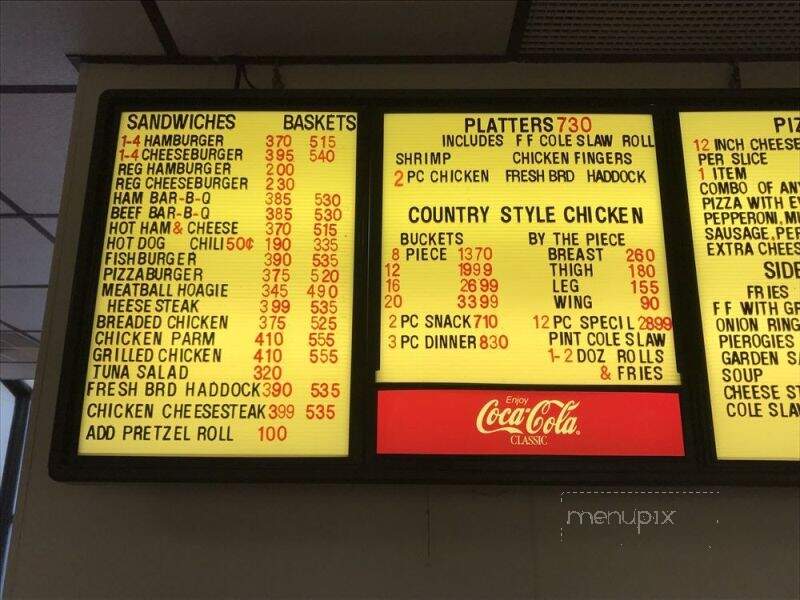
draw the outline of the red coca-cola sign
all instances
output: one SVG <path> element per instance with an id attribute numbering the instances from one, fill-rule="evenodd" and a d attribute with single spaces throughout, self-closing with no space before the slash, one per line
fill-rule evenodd
<path id="1" fill-rule="evenodd" d="M 613 456 L 684 456 L 684 451 L 679 398 L 676 393 L 654 392 L 587 392 L 499 390 L 416 390 L 381 390 L 378 395 L 377 448 L 379 454 L 572 455 Z"/>

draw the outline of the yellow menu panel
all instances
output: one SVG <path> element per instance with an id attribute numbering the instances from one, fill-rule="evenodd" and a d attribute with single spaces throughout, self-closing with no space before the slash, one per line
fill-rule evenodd
<path id="1" fill-rule="evenodd" d="M 676 365 L 653 125 L 650 115 L 600 114 L 389 114 L 384 117 L 381 289 L 381 346 L 379 382 L 498 383 L 592 385 L 679 385 Z"/>
<path id="2" fill-rule="evenodd" d="M 93 320 L 78 453 L 88 455 L 228 456 L 344 456 L 348 455 L 352 323 L 357 115 L 353 113 L 237 111 L 129 112 L 121 115 Z"/>
<path id="3" fill-rule="evenodd" d="M 684 112 L 680 116 L 687 183 L 717 457 L 723 459 L 800 460 L 800 111 L 751 111 L 743 112 Z"/>

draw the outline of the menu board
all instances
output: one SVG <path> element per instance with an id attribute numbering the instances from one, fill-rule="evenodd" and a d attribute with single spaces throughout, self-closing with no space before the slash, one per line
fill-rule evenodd
<path id="1" fill-rule="evenodd" d="M 678 385 L 656 155 L 652 116 L 624 114 L 387 114 L 384 120 L 381 291 L 380 382 L 410 382 L 659 386 Z"/>
<path id="2" fill-rule="evenodd" d="M 599 391 L 608 386 L 644 387 L 681 385 L 676 362 L 653 122 L 646 114 L 463 113 L 455 114 L 387 114 L 384 118 L 382 227 L 380 365 L 376 380 L 387 388 L 378 392 L 378 453 L 390 454 L 526 454 L 680 456 L 684 453 L 678 393 L 669 392 Z M 461 385 L 514 384 L 518 386 L 590 386 L 598 391 L 511 389 L 461 389 Z M 421 389 L 388 390 L 392 383 L 417 383 Z"/>
<path id="3" fill-rule="evenodd" d="M 685 165 L 716 451 L 718 459 L 800 460 L 800 111 L 761 111 L 683 112 L 680 117 Z"/>
<path id="4" fill-rule="evenodd" d="M 356 150 L 357 115 L 353 112 L 239 111 L 122 112 L 110 188 L 82 402 L 78 454 L 89 455 L 164 456 L 348 456 L 349 429 L 354 262 Z"/>

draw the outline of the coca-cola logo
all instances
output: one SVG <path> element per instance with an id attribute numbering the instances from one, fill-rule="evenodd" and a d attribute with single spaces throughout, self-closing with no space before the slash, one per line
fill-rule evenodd
<path id="1" fill-rule="evenodd" d="M 509 397 L 502 406 L 498 399 L 492 399 L 486 402 L 478 413 L 476 420 L 476 427 L 481 434 L 491 434 L 501 432 L 532 435 L 536 434 L 579 435 L 577 415 L 573 414 L 580 404 L 578 401 L 568 400 L 547 399 L 541 400 L 529 407 L 527 398 L 513 398 Z"/>

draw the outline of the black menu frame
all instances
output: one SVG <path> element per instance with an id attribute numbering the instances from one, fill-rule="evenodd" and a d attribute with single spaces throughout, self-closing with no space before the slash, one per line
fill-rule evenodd
<path id="1" fill-rule="evenodd" d="M 800 90 L 404 90 L 388 91 L 136 90 L 113 90 L 103 93 L 99 103 L 71 295 L 50 458 L 50 476 L 60 481 L 357 482 L 564 484 L 713 485 L 721 484 L 794 485 L 800 483 L 800 464 L 796 461 L 733 461 L 716 459 L 711 417 L 678 113 L 695 110 L 797 110 L 800 105 Z M 122 112 L 148 110 L 246 110 L 337 111 L 358 113 L 356 185 L 356 215 L 349 456 L 340 458 L 308 458 L 84 456 L 77 449 L 91 330 L 120 116 Z M 383 114 L 399 112 L 546 112 L 648 114 L 653 118 L 678 368 L 683 382 L 678 386 L 566 386 L 455 384 L 375 384 L 375 370 L 379 367 L 382 168 Z M 680 401 L 685 457 L 377 455 L 376 450 L 376 405 L 378 389 L 449 388 L 678 392 Z"/>

